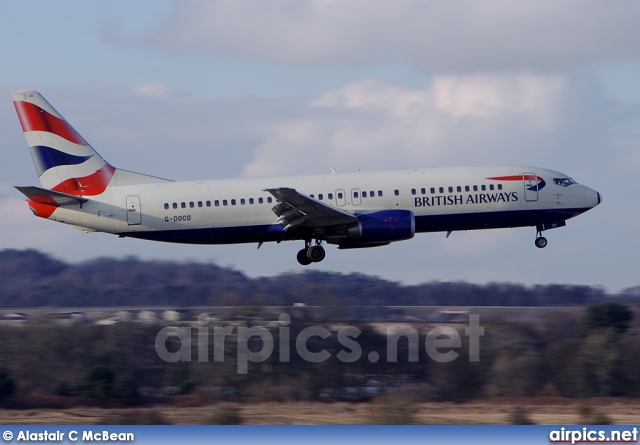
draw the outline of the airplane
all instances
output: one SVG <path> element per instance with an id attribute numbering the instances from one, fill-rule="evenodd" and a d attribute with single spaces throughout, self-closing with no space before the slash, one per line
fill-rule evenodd
<path id="1" fill-rule="evenodd" d="M 525 166 L 447 167 L 373 172 L 333 173 L 321 175 L 226 179 L 178 182 L 116 168 L 99 155 L 92 147 L 37 91 L 16 91 L 11 95 L 42 186 L 16 186 L 27 198 L 28 206 L 36 216 L 67 224 L 87 232 L 104 232 L 118 236 L 177 243 L 204 244 L 258 243 L 258 249 L 264 242 L 303 241 L 305 246 L 296 255 L 301 266 L 321 262 L 326 254 L 323 243 L 334 244 L 340 249 L 370 248 L 413 238 L 416 233 L 445 232 L 447 237 L 454 231 L 523 227 L 536 227 L 535 245 L 542 249 L 548 244 L 541 232 L 565 226 L 567 220 L 588 211 L 602 202 L 602 194 L 578 183 L 566 175 L 549 169 Z"/>

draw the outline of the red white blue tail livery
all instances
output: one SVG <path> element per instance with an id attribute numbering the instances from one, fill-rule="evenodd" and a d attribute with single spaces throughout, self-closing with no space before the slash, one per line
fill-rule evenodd
<path id="1" fill-rule="evenodd" d="M 545 247 L 547 242 L 540 232 L 566 225 L 566 221 L 600 204 L 602 198 L 599 193 L 556 171 L 535 167 L 509 166 L 432 168 L 364 173 L 340 173 L 321 175 L 181 182 L 177 182 L 115 168 L 99 155 L 59 113 L 36 91 L 12 92 L 12 98 L 42 186 L 15 187 L 28 197 L 28 204 L 36 216 L 66 223 L 83 230 L 158 241 L 198 244 L 258 243 L 297 240 L 305 242 L 296 259 L 304 266 L 325 259 L 324 243 L 335 244 L 341 249 L 375 247 L 413 238 L 415 233 L 440 231 L 449 233 L 456 231 L 530 226 L 536 228 L 536 247 Z"/>

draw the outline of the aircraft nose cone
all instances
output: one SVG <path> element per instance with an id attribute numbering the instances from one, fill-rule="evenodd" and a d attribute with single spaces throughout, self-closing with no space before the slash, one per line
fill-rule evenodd
<path id="1" fill-rule="evenodd" d="M 595 207 L 601 203 L 602 201 L 602 195 L 598 192 L 589 188 L 586 188 L 585 193 L 586 202 L 587 206 L 591 208 Z"/>

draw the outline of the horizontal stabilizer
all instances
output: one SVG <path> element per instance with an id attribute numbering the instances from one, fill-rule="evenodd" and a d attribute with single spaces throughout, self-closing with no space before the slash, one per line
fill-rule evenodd
<path id="1" fill-rule="evenodd" d="M 88 199 L 79 196 L 75 196 L 60 192 L 55 191 L 32 186 L 24 187 L 16 186 L 15 188 L 25 195 L 28 198 L 38 203 L 59 206 L 65 206 L 82 204 L 88 201 Z"/>

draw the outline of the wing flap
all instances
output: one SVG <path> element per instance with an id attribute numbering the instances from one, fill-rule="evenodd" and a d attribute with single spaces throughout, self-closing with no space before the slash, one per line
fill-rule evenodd
<path id="1" fill-rule="evenodd" d="M 303 226 L 320 228 L 346 224 L 356 221 L 356 216 L 352 213 L 346 211 L 332 206 L 303 194 L 292 188 L 282 187 L 278 188 L 272 188 L 263 190 L 272 194 L 279 203 L 271 209 L 278 217 L 276 223 L 281 222 L 285 224 L 287 229 L 298 225 Z"/>
<path id="2" fill-rule="evenodd" d="M 83 197 L 70 195 L 65 193 L 55 191 L 33 186 L 24 187 L 16 186 L 15 188 L 22 193 L 28 198 L 35 202 L 48 205 L 63 206 L 82 204 L 88 201 L 88 199 Z"/>

